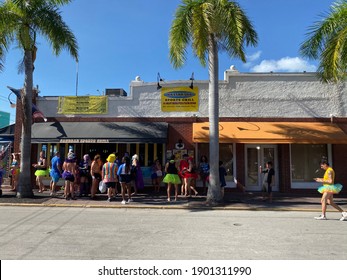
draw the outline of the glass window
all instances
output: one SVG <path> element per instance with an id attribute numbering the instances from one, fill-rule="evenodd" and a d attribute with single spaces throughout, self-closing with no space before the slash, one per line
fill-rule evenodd
<path id="1" fill-rule="evenodd" d="M 323 156 L 328 156 L 328 152 L 327 145 L 321 144 L 314 145 L 300 144 L 291 144 L 291 169 L 292 181 L 293 183 L 298 182 L 313 182 L 313 178 L 317 177 L 317 173 L 320 177 L 322 175 L 318 173 L 319 172 L 320 162 Z"/>
<path id="2" fill-rule="evenodd" d="M 233 145 L 231 144 L 220 144 L 219 147 L 219 158 L 223 163 L 223 165 L 227 171 L 227 176 L 233 176 L 231 177 L 226 178 L 228 179 L 233 180 L 234 172 L 233 173 L 234 168 L 233 151 Z M 198 145 L 198 152 L 197 159 L 198 163 L 200 162 L 200 158 L 204 155 L 209 159 L 209 144 L 207 143 L 203 143 Z"/>

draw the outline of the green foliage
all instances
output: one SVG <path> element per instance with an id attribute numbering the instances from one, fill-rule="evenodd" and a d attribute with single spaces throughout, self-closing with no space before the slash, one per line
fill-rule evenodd
<path id="1" fill-rule="evenodd" d="M 27 50 L 35 52 L 37 45 L 36 39 L 39 34 L 51 44 L 54 55 L 59 55 L 62 50 L 66 49 L 74 59 L 78 60 L 78 48 L 77 41 L 72 32 L 65 23 L 62 18 L 58 7 L 70 3 L 72 0 L 5 0 L 0 6 L 0 70 L 3 70 L 5 55 L 10 45 L 13 44 L 24 52 Z"/>
<path id="2" fill-rule="evenodd" d="M 319 59 L 320 63 L 317 71 L 320 78 L 323 82 L 337 82 L 346 78 L 347 62 L 347 2 L 345 1 L 339 1 L 333 4 L 330 9 L 330 13 L 321 15 L 321 20 L 316 22 L 308 29 L 307 38 L 301 45 L 300 50 L 302 55 L 311 59 Z"/>
<path id="3" fill-rule="evenodd" d="M 170 56 L 170 60 L 175 68 L 182 67 L 186 59 L 186 51 L 187 47 L 191 42 L 194 53 L 200 61 L 203 66 L 206 66 L 208 51 L 210 47 L 212 37 L 217 44 L 219 50 L 228 52 L 230 56 L 239 58 L 245 62 L 246 60 L 244 51 L 244 47 L 250 45 L 255 46 L 257 43 L 257 34 L 251 22 L 238 4 L 234 1 L 222 0 L 183 0 L 181 5 L 177 8 L 170 32 L 169 38 Z"/>

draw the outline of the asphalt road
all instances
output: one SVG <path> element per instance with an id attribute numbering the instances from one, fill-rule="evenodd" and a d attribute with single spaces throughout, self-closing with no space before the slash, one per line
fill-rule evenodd
<path id="1" fill-rule="evenodd" d="M 0 260 L 135 260 L 192 260 L 196 259 L 207 260 L 347 260 L 347 221 L 339 221 L 340 214 L 336 212 L 329 213 L 329 220 L 319 221 L 313 219 L 314 212 L 268 211 L 193 210 L 168 209 L 85 208 L 5 206 L 0 208 Z"/>

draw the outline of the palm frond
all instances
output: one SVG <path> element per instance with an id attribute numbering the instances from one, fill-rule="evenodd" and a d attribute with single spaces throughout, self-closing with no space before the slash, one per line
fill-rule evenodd
<path id="1" fill-rule="evenodd" d="M 308 29 L 309 31 L 307 34 L 308 39 L 303 42 L 300 47 L 300 51 L 302 56 L 312 59 L 320 59 L 320 64 L 317 70 L 320 79 L 325 82 L 336 82 L 345 77 L 346 65 L 347 57 L 346 59 L 347 22 L 347 1 L 339 1 L 330 7 L 330 13 L 328 14 L 321 15 L 321 20 L 317 22 Z"/>

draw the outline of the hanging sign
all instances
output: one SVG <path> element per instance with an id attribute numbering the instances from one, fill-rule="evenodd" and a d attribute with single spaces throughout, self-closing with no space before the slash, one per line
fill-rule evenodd
<path id="1" fill-rule="evenodd" d="M 62 96 L 64 97 L 59 97 L 58 102 L 58 114 L 74 115 L 81 114 L 97 114 L 95 115 L 104 114 L 108 114 L 108 100 L 107 96 Z"/>
<path id="2" fill-rule="evenodd" d="M 161 110 L 164 112 L 193 112 L 198 111 L 198 88 L 196 87 L 192 88 L 188 87 L 162 87 L 161 90 Z"/>

